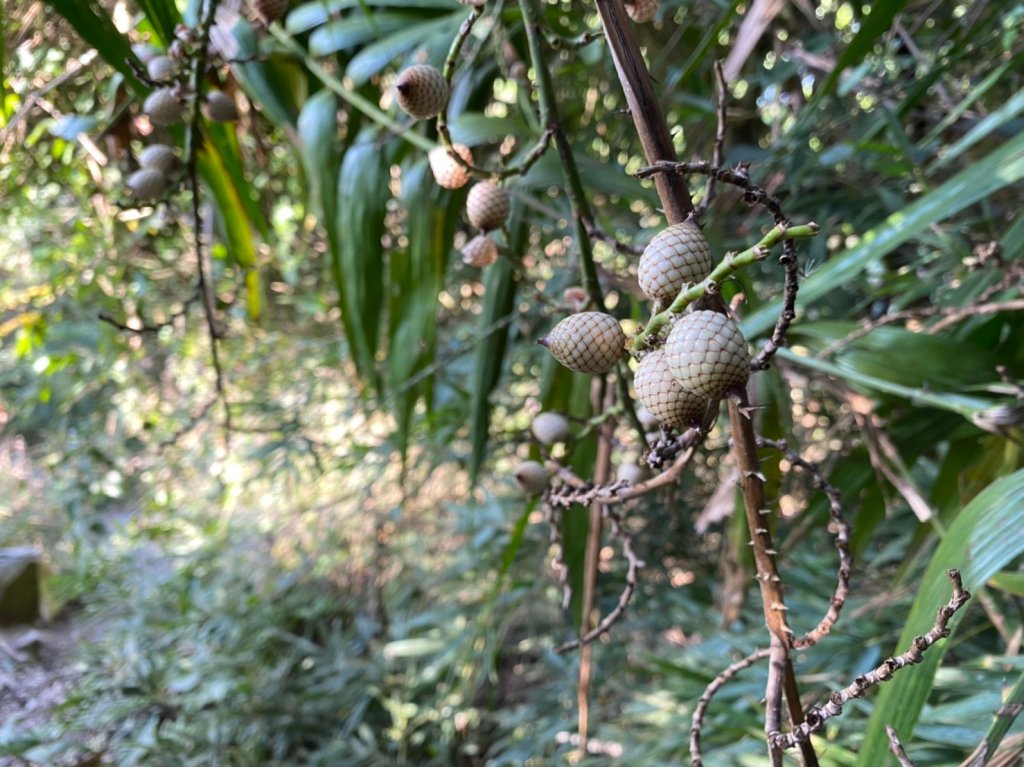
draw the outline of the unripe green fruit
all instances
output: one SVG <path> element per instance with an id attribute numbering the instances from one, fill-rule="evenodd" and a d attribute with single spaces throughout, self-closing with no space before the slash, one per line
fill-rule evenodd
<path id="1" fill-rule="evenodd" d="M 717 312 L 703 310 L 687 314 L 677 319 L 664 347 L 666 362 L 675 379 L 685 389 L 711 399 L 720 399 L 747 383 L 750 373 L 751 356 L 739 327 L 727 316 Z"/>
<path id="2" fill-rule="evenodd" d="M 713 263 L 708 242 L 696 223 L 689 219 L 681 223 L 672 225 L 657 234 L 646 247 L 639 261 L 637 277 L 642 291 L 651 299 L 672 301 L 684 287 L 703 281 L 712 271 Z"/>
<path id="3" fill-rule="evenodd" d="M 449 96 L 449 87 L 440 71 L 430 65 L 414 65 L 400 73 L 395 83 L 396 99 L 403 111 L 415 118 L 421 119 L 434 117 L 446 107 Z"/>
<path id="4" fill-rule="evenodd" d="M 568 441 L 571 437 L 570 423 L 566 417 L 558 413 L 550 412 L 542 412 L 533 418 L 531 425 L 531 431 L 540 443 L 544 445 L 551 445 Z"/>
<path id="5" fill-rule="evenodd" d="M 482 181 L 472 187 L 467 197 L 466 208 L 470 223 L 484 232 L 500 229 L 507 222 L 510 212 L 510 199 L 507 190 L 489 181 Z"/>
<path id="6" fill-rule="evenodd" d="M 665 354 L 662 350 L 654 350 L 646 355 L 640 362 L 634 377 L 634 384 L 638 397 L 648 411 L 661 422 L 680 431 L 700 423 L 709 403 L 705 397 L 686 390 L 676 381 L 666 361 Z"/>
<path id="7" fill-rule="evenodd" d="M 538 495 L 544 492 L 550 478 L 550 472 L 540 463 L 536 461 L 522 461 L 516 468 L 514 474 L 516 480 L 522 490 L 529 495 Z"/>
<path id="8" fill-rule="evenodd" d="M 589 373 L 605 373 L 613 369 L 623 354 L 626 340 L 625 335 L 618 321 L 610 315 L 599 312 L 580 312 L 567 317 L 560 322 L 543 338 L 538 341 L 547 348 L 560 363 L 574 372 Z"/>
<path id="9" fill-rule="evenodd" d="M 180 122 L 184 113 L 184 107 L 171 87 L 155 89 L 146 99 L 143 106 L 143 110 L 153 124 L 159 126 L 168 126 Z"/>

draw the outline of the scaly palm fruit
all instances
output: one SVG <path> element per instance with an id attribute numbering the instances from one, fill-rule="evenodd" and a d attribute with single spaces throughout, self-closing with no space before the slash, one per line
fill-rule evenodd
<path id="1" fill-rule="evenodd" d="M 427 65 L 416 65 L 406 69 L 400 73 L 395 83 L 396 98 L 401 109 L 414 118 L 421 119 L 434 117 L 444 109 L 447 104 L 449 96 L 449 87 L 441 72 L 434 67 Z"/>
<path id="2" fill-rule="evenodd" d="M 167 81 L 172 80 L 177 70 L 177 63 L 167 55 L 157 55 L 149 60 L 146 64 L 147 72 L 151 79 L 157 81 Z"/>
<path id="3" fill-rule="evenodd" d="M 523 491 L 529 495 L 539 495 L 546 489 L 551 473 L 540 463 L 536 461 L 522 461 L 516 468 L 514 474 L 516 480 Z"/>
<path id="4" fill-rule="evenodd" d="M 570 423 L 566 417 L 558 413 L 550 412 L 541 412 L 531 421 L 531 432 L 542 445 L 551 445 L 568 441 L 571 437 Z"/>
<path id="5" fill-rule="evenodd" d="M 143 110 L 153 124 L 159 126 L 166 126 L 175 124 L 181 121 L 184 113 L 184 107 L 171 87 L 155 89 L 144 101 Z"/>
<path id="6" fill-rule="evenodd" d="M 468 195 L 466 205 L 467 215 L 471 224 L 485 232 L 501 228 L 507 222 L 510 212 L 510 199 L 507 190 L 489 181 L 482 181 L 473 186 Z"/>
<path id="7" fill-rule="evenodd" d="M 211 90 L 206 95 L 203 108 L 204 115 L 212 122 L 235 122 L 239 116 L 238 110 L 234 100 L 230 95 L 219 90 Z"/>
<path id="8" fill-rule="evenodd" d="M 726 315 L 712 311 L 703 310 L 690 313 L 677 319 L 664 347 L 665 358 L 673 376 L 684 389 L 711 399 L 721 399 L 737 388 L 745 385 L 749 377 L 751 356 L 739 327 Z"/>
<path id="9" fill-rule="evenodd" d="M 488 235 L 477 235 L 462 248 L 463 262 L 469 265 L 482 268 L 493 264 L 498 256 L 498 246 Z"/>
<path id="10" fill-rule="evenodd" d="M 700 423 L 708 403 L 705 397 L 685 390 L 675 379 L 667 364 L 664 351 L 659 349 L 649 353 L 640 362 L 634 377 L 634 385 L 639 399 L 650 413 L 659 421 L 680 431 Z"/>
<path id="11" fill-rule="evenodd" d="M 156 169 L 166 175 L 170 173 L 174 167 L 177 161 L 177 157 L 172 147 L 162 144 L 154 144 L 148 146 L 143 149 L 138 158 L 140 166 L 144 168 Z"/>
<path id="12" fill-rule="evenodd" d="M 442 145 L 431 150 L 428 154 L 428 162 L 435 179 L 440 186 L 447 189 L 458 189 L 466 185 L 470 179 L 470 173 L 465 167 L 452 157 L 448 149 Z M 473 164 L 473 157 L 470 148 L 463 144 L 453 144 L 451 149 L 468 164 Z"/>
<path id="13" fill-rule="evenodd" d="M 153 168 L 144 168 L 131 174 L 126 181 L 126 185 L 132 195 L 141 201 L 152 201 L 161 197 L 166 188 L 166 178 L 160 170 Z"/>
<path id="14" fill-rule="evenodd" d="M 672 225 L 657 234 L 645 248 L 638 265 L 638 281 L 643 292 L 652 300 L 672 301 L 684 287 L 703 281 L 712 272 L 713 262 L 708 243 L 696 222 L 689 219 L 681 223 Z"/>
<path id="15" fill-rule="evenodd" d="M 561 321 L 543 338 L 538 341 L 547 348 L 560 363 L 574 372 L 587 373 L 605 373 L 613 369 L 623 354 L 626 340 L 625 335 L 618 321 L 610 315 L 599 312 L 580 312 L 569 316 Z"/>
<path id="16" fill-rule="evenodd" d="M 660 0 L 632 0 L 634 1 L 625 3 L 625 9 L 630 18 L 636 23 L 646 23 L 652 20 L 655 16 L 660 6 Z"/>

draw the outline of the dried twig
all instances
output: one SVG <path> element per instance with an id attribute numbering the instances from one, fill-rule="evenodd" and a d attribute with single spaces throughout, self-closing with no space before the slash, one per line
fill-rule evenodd
<path id="1" fill-rule="evenodd" d="M 723 71 L 721 61 L 716 60 L 713 65 L 717 88 L 717 121 L 716 134 L 712 157 L 712 164 L 716 167 L 721 167 L 723 161 L 727 116 L 727 104 L 728 88 Z M 704 196 L 695 207 L 694 216 L 699 219 L 708 208 L 715 195 L 716 177 L 709 174 L 706 182 Z"/>
<path id="2" fill-rule="evenodd" d="M 173 326 L 176 321 L 186 316 L 192 304 L 200 298 L 200 290 L 198 286 L 191 295 L 187 298 L 180 309 L 174 312 L 164 321 L 153 323 L 142 322 L 137 324 L 130 325 L 117 319 L 106 312 L 101 312 L 97 315 L 98 319 L 109 324 L 122 331 L 141 335 L 157 333 L 164 328 Z"/>
<path id="3" fill-rule="evenodd" d="M 916 767 L 910 759 L 906 753 L 899 738 L 897 731 L 890 724 L 885 727 L 890 746 L 889 749 L 897 759 L 901 767 Z"/>
<path id="4" fill-rule="evenodd" d="M 744 658 L 735 662 L 717 675 L 707 687 L 699 699 L 691 719 L 690 740 L 691 767 L 703 767 L 700 739 L 706 712 L 714 695 L 733 677 L 738 673 L 768 656 L 771 651 L 767 648 L 760 648 Z"/>
<path id="5" fill-rule="evenodd" d="M 837 572 L 837 584 L 826 613 L 816 626 L 801 637 L 793 639 L 792 646 L 796 649 L 805 649 L 815 644 L 828 634 L 838 619 L 849 592 L 849 586 L 853 563 L 852 555 L 849 545 L 852 529 L 844 514 L 839 490 L 828 483 L 818 465 L 803 458 L 789 447 L 784 440 L 771 440 L 758 436 L 757 443 L 759 448 L 769 447 L 782 452 L 788 462 L 793 466 L 801 468 L 811 476 L 813 486 L 823 491 L 828 500 L 830 518 L 836 529 L 835 538 L 835 545 L 839 555 L 839 564 Z"/>
<path id="6" fill-rule="evenodd" d="M 970 592 L 963 588 L 960 572 L 952 568 L 947 574 L 952 584 L 952 594 L 948 602 L 939 608 L 932 628 L 926 634 L 915 638 L 908 649 L 900 655 L 888 658 L 873 670 L 858 677 L 844 689 L 831 693 L 828 703 L 807 712 L 806 721 L 788 733 L 775 735 L 772 740 L 775 747 L 783 749 L 808 741 L 811 735 L 821 729 L 828 720 L 841 714 L 846 703 L 853 699 L 863 697 L 871 688 L 891 679 L 894 673 L 902 668 L 921 662 L 924 652 L 941 639 L 947 637 L 950 632 L 948 625 L 952 617 L 970 598 Z"/>

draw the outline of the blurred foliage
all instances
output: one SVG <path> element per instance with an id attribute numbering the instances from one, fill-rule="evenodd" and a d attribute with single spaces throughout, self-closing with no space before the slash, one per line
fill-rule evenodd
<path id="1" fill-rule="evenodd" d="M 170 42 L 177 20 L 195 21 L 196 1 L 5 3 L 0 149 L 0 437 L 0 542 L 41 544 L 57 573 L 54 592 L 81 616 L 98 615 L 102 634 L 85 652 L 80 686 L 49 726 L 30 732 L 0 724 L 0 750 L 45 765 L 90 749 L 114 764 L 504 765 L 565 763 L 571 751 L 578 658 L 551 653 L 574 625 L 549 562 L 548 527 L 515 490 L 510 467 L 529 452 L 528 420 L 541 407 L 569 412 L 579 433 L 592 413 L 588 381 L 559 368 L 534 341 L 563 314 L 562 291 L 580 280 L 561 168 L 553 149 L 512 185 L 516 206 L 501 262 L 484 273 L 459 261 L 465 193 L 434 185 L 422 151 L 438 141 L 431 124 L 409 125 L 388 95 L 393 75 L 410 62 L 441 65 L 467 9 L 453 0 L 298 1 L 271 34 L 244 20 L 230 29 L 238 60 L 215 76 L 247 104 L 240 126 L 205 125 L 200 165 L 227 403 L 219 401 L 196 284 L 189 191 L 157 205 L 136 207 L 121 190 L 142 146 L 158 136 L 179 144 L 181 131 L 148 132 L 130 44 Z M 1021 676 L 1021 401 L 1014 382 L 1024 376 L 1020 305 L 1024 227 L 1018 212 L 1024 174 L 1024 4 L 994 0 L 788 3 L 759 30 L 754 2 L 664 0 L 655 23 L 637 28 L 681 157 L 710 158 L 716 127 L 713 62 L 751 42 L 730 84 L 725 164 L 744 163 L 796 221 L 817 220 L 823 234 L 800 247 L 804 277 L 790 349 L 752 383 L 761 432 L 786 438 L 824 466 L 854 515 L 855 594 L 834 634 L 795 660 L 811 703 L 874 665 L 924 627 L 947 592 L 939 571 L 953 563 L 978 575 L 977 592 L 936 670 L 849 706 L 816 740 L 823 765 L 882 764 L 890 715 L 917 727 L 899 731 L 917 765 L 957 764 L 985 736 L 1002 696 Z M 606 749 L 589 764 L 684 764 L 694 701 L 724 664 L 765 642 L 761 616 L 743 574 L 745 548 L 728 520 L 698 536 L 693 519 L 728 478 L 724 433 L 716 430 L 682 483 L 631 507 L 628 522 L 646 566 L 627 618 L 597 647 L 591 736 Z M 591 6 L 568 1 L 543 4 L 557 99 L 601 231 L 640 246 L 665 223 L 651 184 L 630 177 L 644 161 L 603 43 L 573 44 L 600 25 Z M 472 145 L 477 165 L 514 164 L 540 135 L 522 22 L 513 2 L 489 4 L 465 46 L 448 110 L 453 139 Z M 793 625 L 810 626 L 828 603 L 835 566 L 824 501 L 767 454 Z M 709 712 L 704 746 L 713 764 L 762 765 L 763 668 L 750 669 L 724 688 Z M 731 283 L 750 341 L 765 337 L 778 310 L 782 274 L 770 259 Z M 721 186 L 704 222 L 716 253 L 756 242 L 768 219 Z M 632 258 L 599 241 L 594 247 L 610 309 L 623 319 L 645 319 Z M 613 557 L 601 573 L 599 604 L 607 612 L 620 593 L 625 565 Z M 581 437 L 562 457 L 582 470 L 593 463 L 594 439 Z M 581 560 L 586 525 L 565 524 L 566 548 Z M 618 461 L 639 456 L 637 436 L 620 427 Z M 746 595 L 727 627 L 720 610 Z"/>

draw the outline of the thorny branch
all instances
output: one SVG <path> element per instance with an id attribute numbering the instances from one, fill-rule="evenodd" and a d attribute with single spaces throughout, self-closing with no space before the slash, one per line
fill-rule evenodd
<path id="1" fill-rule="evenodd" d="M 894 727 L 887 725 L 885 729 L 889 742 L 889 750 L 896 758 L 902 767 L 916 767 L 910 759 L 905 750 Z"/>
<path id="2" fill-rule="evenodd" d="M 770 655 L 769 648 L 760 648 L 744 658 L 735 662 L 717 675 L 709 684 L 699 699 L 691 719 L 690 738 L 691 767 L 703 767 L 702 754 L 700 746 L 700 738 L 704 723 L 704 717 L 714 695 L 731 679 L 738 673 Z"/>
<path id="3" fill-rule="evenodd" d="M 771 738 L 773 746 L 780 749 L 785 749 L 809 740 L 810 735 L 820 730 L 828 720 L 841 714 L 845 705 L 851 700 L 863 697 L 871 688 L 889 680 L 897 670 L 921 662 L 924 653 L 939 640 L 948 636 L 950 632 L 948 625 L 952 618 L 970 598 L 971 594 L 963 586 L 960 572 L 954 568 L 946 572 L 952 584 L 952 594 L 948 602 L 939 608 L 932 628 L 924 635 L 914 638 L 909 648 L 900 655 L 888 658 L 873 670 L 858 677 L 844 689 L 831 693 L 828 703 L 807 712 L 806 721 L 788 733 L 775 733 Z"/>
<path id="4" fill-rule="evenodd" d="M 801 468 L 811 476 L 813 486 L 823 491 L 828 499 L 830 518 L 836 530 L 835 543 L 839 556 L 839 564 L 837 572 L 837 584 L 826 614 L 814 628 L 801 637 L 793 639 L 791 644 L 794 649 L 805 649 L 815 644 L 828 634 L 838 619 L 849 592 L 849 586 L 853 563 L 850 547 L 851 526 L 845 517 L 842 505 L 840 492 L 826 480 L 819 466 L 802 458 L 798 453 L 789 448 L 784 440 L 770 440 L 759 436 L 756 443 L 759 448 L 768 447 L 782 452 L 788 462 L 793 466 Z"/>

